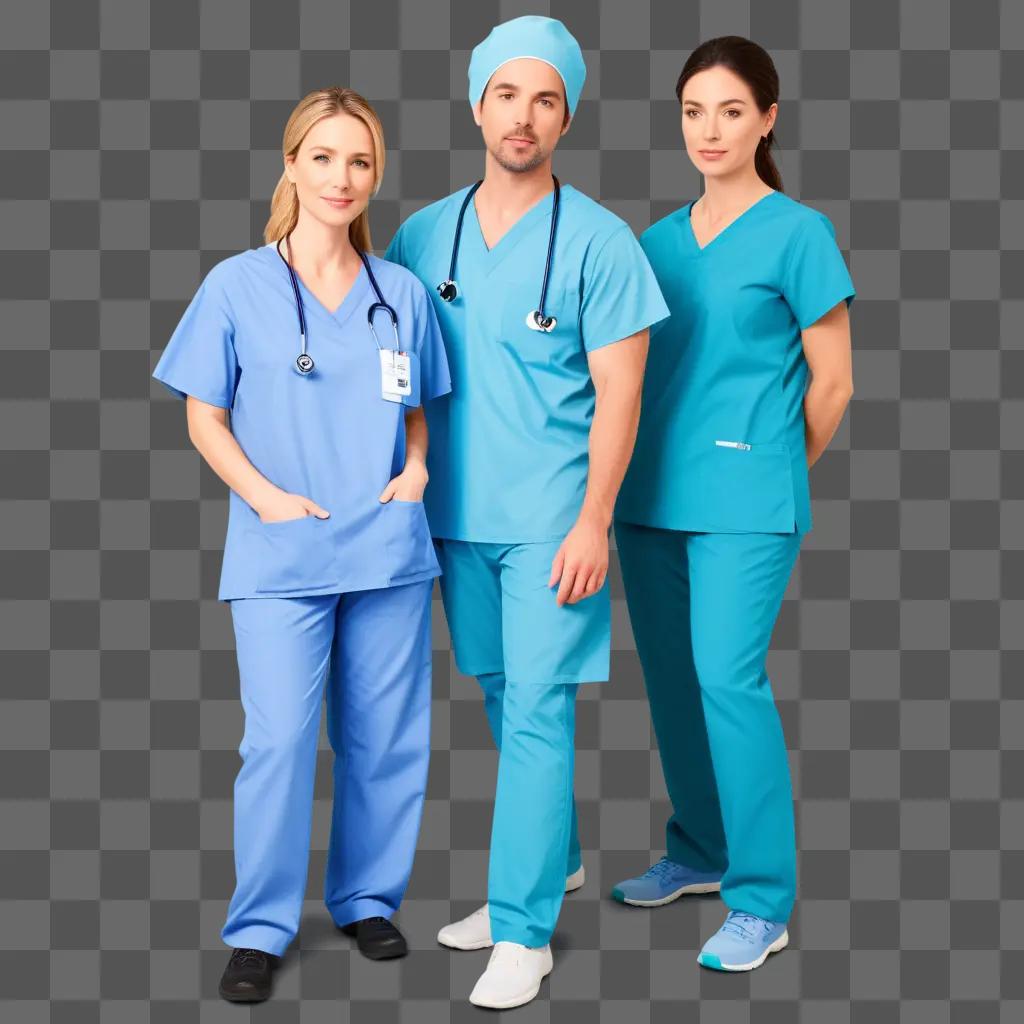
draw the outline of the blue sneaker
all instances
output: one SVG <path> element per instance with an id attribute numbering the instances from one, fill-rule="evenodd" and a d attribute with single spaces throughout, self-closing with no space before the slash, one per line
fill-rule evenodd
<path id="1" fill-rule="evenodd" d="M 611 890 L 613 900 L 635 906 L 650 907 L 665 905 L 685 894 L 707 893 L 720 891 L 721 872 L 699 872 L 663 857 L 640 876 L 622 881 Z"/>
<path id="2" fill-rule="evenodd" d="M 731 910 L 721 928 L 705 944 L 697 959 L 702 966 L 725 971 L 744 971 L 751 970 L 761 965 L 770 953 L 781 951 L 789 943 L 786 922 L 773 922 L 743 911 Z"/>

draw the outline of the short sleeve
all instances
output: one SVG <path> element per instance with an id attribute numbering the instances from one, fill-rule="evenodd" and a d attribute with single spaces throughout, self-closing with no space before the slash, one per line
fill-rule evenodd
<path id="1" fill-rule="evenodd" d="M 420 368 L 420 382 L 421 402 L 425 402 L 448 393 L 452 390 L 448 361 L 439 322 L 432 302 L 425 289 L 421 285 L 415 307 L 417 352 Z"/>
<path id="2" fill-rule="evenodd" d="M 836 241 L 834 228 L 828 217 L 815 210 L 793 239 L 783 275 L 781 291 L 802 330 L 812 325 L 841 301 L 845 300 L 850 305 L 856 293 L 844 259 Z"/>
<path id="3" fill-rule="evenodd" d="M 225 408 L 232 406 L 239 373 L 234 343 L 234 323 L 226 297 L 212 270 L 204 280 L 186 309 L 165 348 L 152 374 L 177 398 L 183 399 L 190 395 L 210 404 Z"/>
<path id="4" fill-rule="evenodd" d="M 583 265 L 583 295 L 580 317 L 584 349 L 589 352 L 608 344 L 622 340 L 668 317 L 670 313 L 647 257 L 628 225 L 622 224 Z"/>

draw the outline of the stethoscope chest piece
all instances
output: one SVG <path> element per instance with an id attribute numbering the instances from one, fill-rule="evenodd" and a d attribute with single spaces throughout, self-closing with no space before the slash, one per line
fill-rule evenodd
<path id="1" fill-rule="evenodd" d="M 303 375 L 307 375 L 313 371 L 315 365 L 312 357 L 305 353 L 298 355 L 295 362 L 298 372 Z"/>
<path id="2" fill-rule="evenodd" d="M 456 282 L 454 280 L 448 279 L 437 285 L 437 291 L 444 302 L 451 302 L 457 297 L 458 293 Z"/>
<path id="3" fill-rule="evenodd" d="M 535 309 L 528 313 L 525 319 L 526 325 L 531 329 L 536 331 L 548 333 L 554 329 L 557 324 L 557 319 L 553 316 L 545 316 L 541 314 L 540 310 Z"/>

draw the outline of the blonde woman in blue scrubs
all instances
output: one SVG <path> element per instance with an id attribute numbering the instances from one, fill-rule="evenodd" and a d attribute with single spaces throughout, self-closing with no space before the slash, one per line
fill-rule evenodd
<path id="1" fill-rule="evenodd" d="M 777 112 L 778 78 L 769 54 L 749 40 L 734 36 L 708 40 L 688 58 L 677 84 L 686 152 L 705 179 L 705 193 L 651 226 L 640 239 L 672 314 L 652 329 L 637 443 L 617 504 L 615 528 L 626 593 L 673 811 L 667 826 L 667 856 L 643 874 L 615 885 L 613 898 L 635 906 L 660 906 L 688 893 L 719 891 L 729 911 L 724 924 L 705 944 L 697 961 L 720 970 L 751 970 L 784 946 L 796 888 L 795 830 L 786 744 L 765 667 L 772 631 L 803 536 L 812 526 L 807 472 L 833 438 L 853 391 L 848 306 L 856 294 L 828 217 L 786 196 L 770 151 Z"/>

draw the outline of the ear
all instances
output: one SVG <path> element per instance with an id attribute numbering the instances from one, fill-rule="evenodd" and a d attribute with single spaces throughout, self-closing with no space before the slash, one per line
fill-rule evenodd
<path id="1" fill-rule="evenodd" d="M 284 172 L 291 182 L 294 184 L 294 179 L 291 174 L 292 167 L 295 160 L 294 154 L 289 154 L 284 157 Z"/>
<path id="2" fill-rule="evenodd" d="M 472 112 L 475 123 L 479 128 L 482 123 L 482 101 L 478 101 L 472 105 Z"/>

